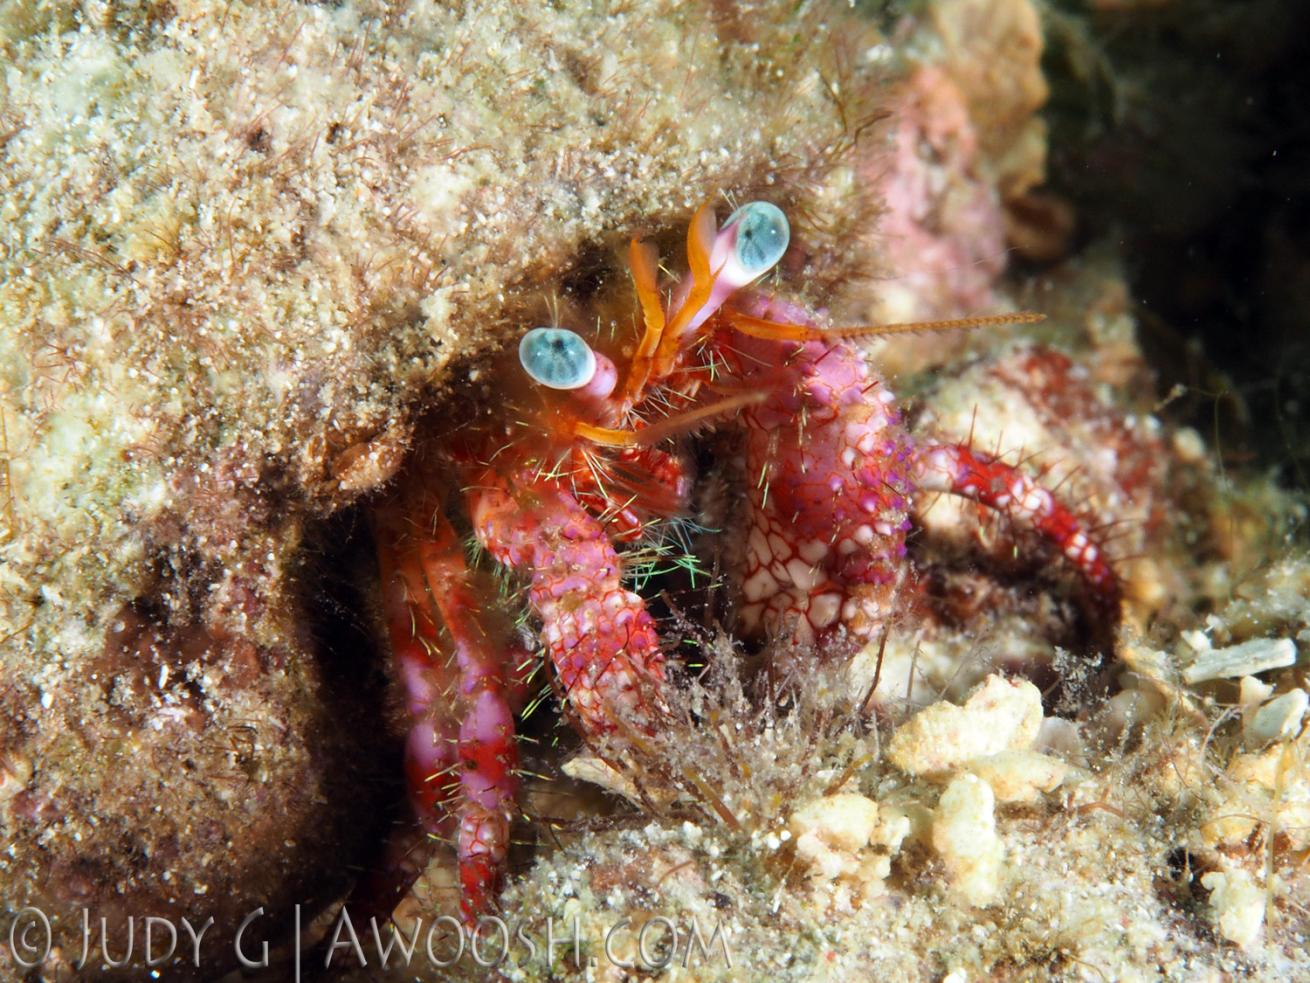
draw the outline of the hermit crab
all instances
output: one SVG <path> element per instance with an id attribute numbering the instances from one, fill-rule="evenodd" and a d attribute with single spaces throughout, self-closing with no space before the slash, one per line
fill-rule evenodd
<path id="1" fill-rule="evenodd" d="M 788 250 L 790 224 L 776 205 L 757 201 L 737 208 L 720 228 L 710 205 L 702 206 L 689 224 L 685 274 L 663 283 L 655 247 L 634 238 L 627 257 L 637 300 L 625 317 L 599 316 L 590 337 L 559 324 L 529 329 L 492 373 L 504 402 L 448 420 L 437 443 L 420 447 L 402 479 L 374 511 L 389 636 L 412 718 L 406 765 L 411 798 L 427 830 L 455 839 L 466 918 L 491 905 L 505 864 L 517 789 L 515 721 L 538 646 L 514 630 L 484 556 L 523 587 L 530 624 L 548 658 L 562 704 L 585 740 L 613 748 L 659 728 L 666 709 L 666 650 L 674 646 L 625 575 L 625 554 L 687 511 L 694 488 L 688 435 L 708 427 L 727 434 L 742 488 L 728 578 L 736 599 L 730 630 L 802 659 L 855 648 L 876 638 L 917 579 L 905 547 L 916 495 L 924 489 L 966 497 L 1030 529 L 1064 555 L 1094 603 L 1116 617 L 1121 588 L 1103 550 L 1083 520 L 1025 472 L 963 444 L 919 442 L 904 429 L 895 401 L 855 343 L 860 336 L 1035 320 L 1025 313 L 909 325 L 848 328 L 824 326 L 818 316 L 758 285 Z"/>

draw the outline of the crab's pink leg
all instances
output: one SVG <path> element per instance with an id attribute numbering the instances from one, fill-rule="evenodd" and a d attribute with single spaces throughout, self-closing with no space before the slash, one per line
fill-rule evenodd
<path id="1" fill-rule="evenodd" d="M 467 920 L 488 909 L 504 870 L 511 818 L 515 810 L 517 751 L 514 736 L 514 705 L 521 697 L 508 660 L 523 663 L 525 654 L 490 638 L 479 613 L 482 605 L 466 565 L 461 542 L 440 511 L 429 504 L 416 514 L 426 522 L 420 530 L 408 530 L 411 542 L 397 554 L 387 547 L 381 551 L 392 644 L 403 673 L 409 709 L 415 720 L 406 747 L 406 771 L 412 799 L 423 823 L 431 832 L 448 833 L 452 814 L 457 817 L 456 848 L 463 894 L 460 906 Z M 450 642 L 441 639 L 430 611 L 434 604 Z M 383 517 L 394 537 L 398 516 Z"/>
<path id="2" fill-rule="evenodd" d="M 384 605 L 392 651 L 405 688 L 406 706 L 414 722 L 406 744 L 406 771 L 411 798 L 419 817 L 432 831 L 438 831 L 444 818 L 445 784 L 431 778 L 454 770 L 458 739 L 457 718 L 446 704 L 453 685 L 438 626 L 427 599 L 423 576 L 412 545 L 413 530 L 407 528 L 399 509 L 393 504 L 378 509 L 378 529 L 379 559 Z"/>
<path id="3" fill-rule="evenodd" d="M 929 444 L 914 448 L 914 482 L 919 489 L 943 492 L 971 499 L 1031 528 L 1056 547 L 1075 568 L 1104 608 L 1117 614 L 1121 593 L 1121 585 L 1103 550 L 1081 520 L 1044 488 L 1017 468 L 961 445 Z"/>
<path id="4" fill-rule="evenodd" d="M 518 755 L 514 730 L 514 710 L 509 683 L 512 667 L 505 664 L 508 657 L 523 662 L 523 653 L 503 650 L 490 639 L 478 614 L 483 606 L 470 581 L 461 543 L 445 519 L 437 515 L 434 534 L 420 543 L 419 551 L 428 586 L 454 644 L 455 660 L 459 670 L 458 689 L 462 710 L 458 748 L 461 796 L 457 848 L 463 892 L 462 907 L 466 916 L 486 910 L 503 872 L 508 848 L 510 821 L 516 809 Z"/>
<path id="5" fill-rule="evenodd" d="M 447 835 L 451 832 L 450 783 L 443 777 L 454 771 L 458 738 L 458 719 L 447 695 L 452 687 L 437 623 L 426 600 L 426 593 L 413 551 L 413 531 L 406 522 L 406 513 L 394 498 L 374 511 L 383 607 L 393 658 L 405 690 L 406 707 L 412 721 L 405 748 L 406 785 L 414 811 L 428 834 Z M 367 873 L 351 894 L 352 909 L 384 919 L 421 874 L 430 856 L 430 839 L 407 830 L 394 832 L 388 839 L 382 866 Z"/>
<path id="6" fill-rule="evenodd" d="M 621 562 L 602 525 L 583 508 L 570 492 L 555 482 L 524 474 L 513 484 L 489 470 L 471 485 L 467 493 L 476 536 L 499 562 L 530 577 L 529 602 L 542 624 L 542 635 L 560 683 L 586 735 L 599 737 L 630 729 L 652 732 L 660 713 L 664 663 L 655 626 L 640 597 L 621 585 Z"/>

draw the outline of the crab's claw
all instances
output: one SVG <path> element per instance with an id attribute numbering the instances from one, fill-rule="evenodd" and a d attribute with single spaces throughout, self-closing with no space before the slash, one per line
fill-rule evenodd
<path id="1" fill-rule="evenodd" d="M 529 472 L 512 483 L 489 471 L 469 484 L 470 509 L 476 537 L 499 562 L 530 577 L 529 602 L 541 622 L 541 633 L 561 687 L 586 736 L 601 738 L 631 730 L 652 732 L 661 713 L 664 661 L 655 624 L 640 597 L 622 587 L 621 561 L 604 528 L 562 484 Z"/>

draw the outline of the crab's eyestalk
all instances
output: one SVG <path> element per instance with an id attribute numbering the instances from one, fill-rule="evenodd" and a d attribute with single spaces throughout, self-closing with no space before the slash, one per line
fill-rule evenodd
<path id="1" fill-rule="evenodd" d="M 760 278 L 778 263 L 788 247 L 790 236 L 789 222 L 780 208 L 768 202 L 757 201 L 746 204 L 734 211 L 717 235 L 711 255 L 711 266 L 715 272 L 714 299 L 724 298 Z"/>
<path id="2" fill-rule="evenodd" d="M 732 253 L 724 273 L 735 263 L 742 273 L 753 279 L 761 276 L 778 263 L 788 247 L 790 232 L 788 220 L 782 210 L 769 202 L 757 201 L 746 204 L 732 213 L 719 235 L 735 233 Z"/>
<path id="3" fill-rule="evenodd" d="M 693 220 L 688 237 L 689 276 L 675 296 L 674 314 L 665 330 L 661 348 L 666 356 L 712 316 L 734 293 L 759 279 L 778 263 L 789 245 L 790 235 L 789 222 L 780 208 L 768 202 L 756 201 L 742 206 L 732 213 L 723 227 L 716 232 L 712 212 L 706 204 Z"/>
<path id="4" fill-rule="evenodd" d="M 520 341 L 519 356 L 522 367 L 535 382 L 556 390 L 576 390 L 588 386 L 597 374 L 597 359 L 595 353 L 581 336 L 568 329 L 553 327 L 537 327 L 528 331 Z"/>

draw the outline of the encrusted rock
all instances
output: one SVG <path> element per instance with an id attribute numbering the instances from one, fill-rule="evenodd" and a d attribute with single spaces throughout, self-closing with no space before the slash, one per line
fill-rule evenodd
<path id="1" fill-rule="evenodd" d="M 1222 936 L 1242 948 L 1250 948 L 1259 938 L 1263 927 L 1267 900 L 1265 892 L 1256 885 L 1250 874 L 1241 869 L 1207 872 L 1201 879 L 1203 886 L 1211 891 L 1211 901 L 1216 927 Z"/>
<path id="2" fill-rule="evenodd" d="M 1042 722 L 1041 694 L 1031 682 L 992 675 L 960 706 L 943 701 L 921 710 L 894 734 L 888 751 L 889 759 L 901 770 L 912 775 L 944 775 L 957 766 L 1006 750 L 1029 749 L 1036 741 Z"/>
<path id="3" fill-rule="evenodd" d="M 1034 802 L 1041 798 L 1042 794 L 1053 790 L 1063 781 L 1070 767 L 1059 759 L 1033 751 L 1023 750 L 1008 750 L 971 761 L 967 766 L 969 772 L 985 780 L 999 802 Z"/>
<path id="4" fill-rule="evenodd" d="M 963 774 L 952 780 L 940 800 L 932 822 L 932 844 L 945 863 L 953 890 L 971 905 L 986 906 L 996 902 L 999 892 L 1004 848 L 997 834 L 994 812 L 995 795 L 987 782 L 972 774 Z"/>

